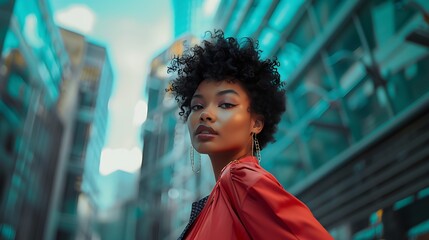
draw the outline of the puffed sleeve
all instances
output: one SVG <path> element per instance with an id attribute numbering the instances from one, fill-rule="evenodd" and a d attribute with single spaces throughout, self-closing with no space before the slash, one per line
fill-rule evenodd
<path id="1" fill-rule="evenodd" d="M 324 240 L 333 238 L 315 218 L 307 206 L 285 190 L 275 178 L 275 177 L 258 166 L 251 166 L 243 164 L 238 164 L 231 168 L 229 174 L 229 194 L 232 201 L 236 208 L 237 213 L 248 233 L 254 239 L 298 239 L 302 240 L 306 239 L 311 240 L 319 239 Z"/>

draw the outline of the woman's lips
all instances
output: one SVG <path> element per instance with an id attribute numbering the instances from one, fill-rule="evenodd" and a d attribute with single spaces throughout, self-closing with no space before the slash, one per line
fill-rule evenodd
<path id="1" fill-rule="evenodd" d="M 196 136 L 198 140 L 203 141 L 208 141 L 216 137 L 216 134 L 204 133 L 199 133 L 201 134 L 197 134 Z"/>
<path id="2" fill-rule="evenodd" d="M 199 125 L 195 132 L 195 136 L 196 136 L 198 140 L 203 141 L 211 140 L 212 139 L 218 135 L 216 131 L 214 131 L 211 127 L 203 125 Z"/>

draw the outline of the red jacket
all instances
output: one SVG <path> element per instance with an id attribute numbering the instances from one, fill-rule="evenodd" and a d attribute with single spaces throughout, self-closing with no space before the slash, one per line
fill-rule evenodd
<path id="1" fill-rule="evenodd" d="M 223 171 L 200 214 L 187 232 L 185 239 L 202 239 L 207 240 L 214 239 L 218 240 L 237 239 L 307 239 L 311 240 L 320 239 L 333 239 L 330 235 L 316 219 L 305 205 L 291 194 L 285 191 L 275 177 L 261 167 L 255 157 L 246 157 L 227 166 Z"/>

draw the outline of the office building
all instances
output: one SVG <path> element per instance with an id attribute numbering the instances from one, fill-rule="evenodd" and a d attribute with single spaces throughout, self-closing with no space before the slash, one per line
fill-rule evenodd
<path id="1" fill-rule="evenodd" d="M 301 1 L 272 0 L 266 1 L 235 0 L 220 0 L 211 26 L 224 30 L 226 36 L 251 37 L 258 40 L 262 58 L 275 57 L 280 61 L 279 72 L 287 87 L 287 110 L 279 124 L 275 143 L 268 145 L 262 152 L 262 166 L 274 174 L 285 188 L 306 203 L 324 226 L 338 239 L 409 238 L 418 239 L 427 236 L 429 229 L 429 167 L 427 147 L 428 135 L 429 78 L 427 68 L 429 64 L 429 6 L 427 1 L 366 0 L 330 1 L 315 0 Z M 165 162 L 160 156 L 174 148 L 174 136 L 187 130 L 177 132 L 177 119 L 172 119 L 175 108 L 171 107 L 171 116 L 166 121 L 165 93 L 161 91 L 168 83 L 151 79 L 156 90 L 149 93 L 149 113 L 145 131 L 163 133 L 156 138 L 144 133 L 144 143 L 154 147 L 144 153 L 142 175 L 167 185 L 160 187 L 151 185 L 142 178 L 141 193 L 156 198 L 149 200 L 142 198 L 142 204 L 158 203 L 155 209 L 165 209 L 168 216 L 182 216 L 182 212 L 190 210 L 189 203 L 200 196 L 200 187 L 186 188 L 187 184 L 171 177 L 175 171 L 185 172 L 190 170 L 189 162 L 178 170 Z M 183 227 L 172 218 L 171 224 L 157 222 L 147 227 L 158 234 L 169 232 L 171 238 L 177 237 Z M 196 32 L 188 22 L 178 21 L 175 29 L 201 36 L 202 32 Z M 158 72 L 165 74 L 165 64 L 170 56 L 165 59 L 154 61 L 151 76 Z M 189 199 L 175 191 L 167 192 L 173 185 L 175 189 L 187 189 L 192 197 Z M 156 210 L 147 212 L 144 218 L 151 219 L 165 214 Z M 187 159 L 186 150 L 174 154 L 175 159 Z M 166 173 L 154 176 L 150 163 Z M 157 239 L 167 235 L 150 235 Z M 208 1 L 202 1 L 198 6 L 204 6 Z M 180 144 L 187 145 L 187 137 Z M 168 208 L 176 203 L 178 208 Z M 191 11 L 202 11 L 197 7 Z"/>

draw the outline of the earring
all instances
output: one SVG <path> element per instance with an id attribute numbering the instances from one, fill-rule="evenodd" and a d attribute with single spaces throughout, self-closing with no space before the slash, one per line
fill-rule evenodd
<path id="1" fill-rule="evenodd" d="M 201 156 L 202 155 L 198 154 L 198 162 L 200 162 L 196 165 L 198 165 L 198 168 L 195 168 L 194 159 L 194 149 L 191 144 L 190 151 L 190 156 L 192 171 L 197 174 L 200 172 L 201 166 Z"/>
<path id="2" fill-rule="evenodd" d="M 252 154 L 253 152 L 253 144 L 255 147 L 255 153 L 257 158 L 260 164 L 261 161 L 261 157 L 260 148 L 259 142 L 257 138 L 255 133 L 253 133 L 252 150 Z"/>

